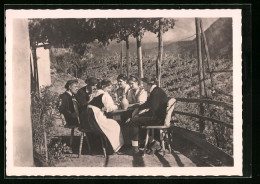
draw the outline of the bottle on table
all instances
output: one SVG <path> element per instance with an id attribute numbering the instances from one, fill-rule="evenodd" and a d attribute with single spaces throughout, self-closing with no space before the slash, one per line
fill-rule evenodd
<path id="1" fill-rule="evenodd" d="M 121 102 L 121 108 L 124 110 L 128 109 L 129 103 L 127 99 L 126 100 L 126 96 L 127 95 L 123 94 Z"/>

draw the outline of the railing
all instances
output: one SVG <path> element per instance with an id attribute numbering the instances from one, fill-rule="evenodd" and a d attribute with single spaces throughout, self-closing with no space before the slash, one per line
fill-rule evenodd
<path id="1" fill-rule="evenodd" d="M 225 107 L 229 109 L 233 109 L 233 105 L 229 103 L 218 101 L 206 99 L 202 99 L 186 98 L 175 98 L 177 102 L 178 101 L 183 102 L 198 103 L 205 103 L 210 104 L 217 105 Z"/>
<path id="2" fill-rule="evenodd" d="M 177 129 L 173 131 L 176 134 L 180 134 L 180 136 L 184 136 L 186 139 L 190 140 L 200 147 L 207 151 L 209 154 L 213 154 L 215 157 L 217 154 L 218 158 L 228 165 L 233 164 L 233 157 L 230 155 L 226 153 L 217 147 L 209 143 L 205 143 L 208 142 L 202 138 L 202 139 L 192 135 L 196 132 L 192 131 L 188 134 L 187 131 L 183 131 L 186 129 L 179 129 L 176 127 Z M 218 106 L 222 106 L 228 110 L 233 110 L 233 105 L 229 103 L 218 101 L 206 99 L 183 98 L 182 98 L 175 98 L 177 102 L 197 103 L 201 104 L 201 103 L 214 105 Z M 197 114 L 186 112 L 178 111 L 174 110 L 172 114 L 177 114 L 196 118 L 201 120 L 202 121 L 209 121 L 218 124 L 222 125 L 228 128 L 233 129 L 233 124 L 232 124 L 216 119 Z M 198 135 L 204 137 L 203 132 L 199 132 L 201 133 L 197 133 Z M 201 124 L 198 125 L 201 126 Z"/>
<path id="3" fill-rule="evenodd" d="M 233 110 L 233 105 L 229 103 L 218 101 L 206 99 L 202 99 L 188 98 L 175 98 L 178 103 L 178 101 L 180 102 L 197 103 L 201 103 L 210 104 L 218 106 L 222 106 L 230 110 Z M 200 115 L 186 112 L 176 111 L 175 109 L 174 113 L 176 114 L 185 115 L 183 116 L 188 116 L 196 118 L 203 120 L 205 120 L 220 124 L 228 128 L 229 128 L 233 129 L 233 125 L 216 119 Z"/>

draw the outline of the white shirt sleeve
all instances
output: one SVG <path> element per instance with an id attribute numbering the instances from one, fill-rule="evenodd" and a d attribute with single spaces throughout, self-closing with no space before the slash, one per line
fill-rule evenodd
<path id="1" fill-rule="evenodd" d="M 112 98 L 109 94 L 105 92 L 103 96 L 102 97 L 102 102 L 104 105 L 104 109 L 106 112 L 110 112 L 118 109 L 118 106 L 115 105 Z"/>
<path id="2" fill-rule="evenodd" d="M 147 96 L 148 96 L 146 91 L 143 89 L 142 90 L 139 97 L 138 102 L 139 100 L 139 104 L 142 104 L 146 102 L 147 100 Z"/>

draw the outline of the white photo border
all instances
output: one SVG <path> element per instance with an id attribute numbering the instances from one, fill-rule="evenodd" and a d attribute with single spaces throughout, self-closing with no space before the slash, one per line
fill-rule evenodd
<path id="1" fill-rule="evenodd" d="M 128 10 L 102 10 L 98 9 L 82 10 L 67 10 L 60 9 L 56 10 L 6 10 L 6 37 L 8 38 L 6 44 L 6 77 L 7 89 L 6 87 L 7 103 L 6 108 L 10 110 L 6 115 L 7 124 L 6 125 L 6 144 L 7 148 L 6 155 L 6 174 L 9 176 L 242 176 L 242 167 L 243 163 L 242 148 L 242 81 L 242 36 L 241 32 L 242 28 L 242 9 L 186 9 L 176 10 L 176 9 L 139 10 L 134 9 Z M 202 18 L 231 17 L 233 21 L 233 105 L 233 122 L 234 166 L 232 167 L 179 167 L 161 168 L 147 167 L 143 168 L 113 167 L 106 168 L 102 167 L 17 167 L 13 166 L 13 154 L 12 150 L 13 142 L 12 138 L 13 134 L 12 129 L 12 113 L 10 109 L 12 102 L 12 98 L 8 95 L 12 93 L 12 89 L 8 84 L 12 83 L 12 21 L 17 18 L 21 19 L 36 18 L 122 18 L 126 17 L 131 18 L 137 18 L 156 17 L 153 15 L 160 15 L 158 17 L 185 18 L 191 18 L 200 17 Z"/>

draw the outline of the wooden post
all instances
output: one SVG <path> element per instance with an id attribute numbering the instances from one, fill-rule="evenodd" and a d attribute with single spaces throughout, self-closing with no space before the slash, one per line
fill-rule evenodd
<path id="1" fill-rule="evenodd" d="M 207 43 L 206 37 L 204 32 L 203 23 L 204 22 L 200 21 L 200 26 L 202 34 L 202 38 L 204 45 L 205 50 L 207 59 L 207 65 L 209 72 L 211 80 L 211 84 L 212 88 L 214 86 L 213 82 L 213 78 L 210 68 L 209 64 L 210 60 L 210 56 Z"/>
<path id="2" fill-rule="evenodd" d="M 205 58 L 204 60 L 205 54 L 203 58 L 203 53 L 202 55 L 202 76 L 204 87 L 205 98 L 206 96 L 207 98 L 206 84 L 206 78 L 205 75 L 206 77 L 205 70 Z M 201 24 L 202 20 L 200 18 L 199 20 L 200 27 L 201 29 Z M 203 35 L 204 32 L 201 30 L 203 29 L 200 30 L 202 35 Z M 201 39 L 203 40 L 203 36 Z M 205 47 L 205 44 L 204 45 Z"/>
<path id="3" fill-rule="evenodd" d="M 200 98 L 204 98 L 205 94 L 205 92 L 204 88 L 205 88 L 203 80 L 202 58 L 201 47 L 201 43 L 200 26 L 200 20 L 199 18 L 195 18 L 196 32 L 197 49 L 198 61 L 198 65 L 199 83 L 199 90 Z M 204 121 L 200 119 L 199 121 L 199 125 L 200 133 L 203 133 L 205 126 Z M 204 108 L 203 103 L 200 103 L 199 106 L 199 114 L 202 115 L 204 114 Z"/>
<path id="4" fill-rule="evenodd" d="M 127 70 L 127 78 L 129 78 L 130 72 L 130 64 L 131 62 L 129 57 L 130 57 L 129 41 L 129 34 L 126 38 L 126 56 Z"/>
<path id="5" fill-rule="evenodd" d="M 91 58 L 91 64 L 92 62 L 92 50 L 91 48 L 90 60 Z"/>
<path id="6" fill-rule="evenodd" d="M 121 41 L 121 46 L 120 59 L 121 63 L 120 61 L 120 73 L 123 73 L 123 41 Z"/>
<path id="7" fill-rule="evenodd" d="M 120 58 L 118 56 L 117 60 L 118 58 L 117 67 L 117 73 L 120 74 Z"/>
<path id="8" fill-rule="evenodd" d="M 46 131 L 44 126 L 44 141 L 45 151 L 46 161 L 48 161 L 48 153 L 47 140 L 47 136 Z"/>
<path id="9" fill-rule="evenodd" d="M 136 38 L 137 42 L 137 53 L 138 69 L 138 76 L 139 78 L 143 78 L 143 74 L 142 59 L 142 54 L 141 41 L 141 37 L 139 34 Z"/>
<path id="10" fill-rule="evenodd" d="M 34 75 L 34 81 L 35 79 L 34 83 L 35 85 L 34 87 L 35 91 L 39 96 L 39 85 L 38 70 L 37 58 L 36 49 L 36 45 L 34 42 L 32 47 L 31 45 L 31 48 L 33 59 Z"/>
<path id="11" fill-rule="evenodd" d="M 33 65 L 32 67 L 33 64 L 31 54 L 30 56 L 30 66 L 31 80 L 31 91 L 36 91 L 35 86 L 35 78 L 33 70 Z"/>
<path id="12" fill-rule="evenodd" d="M 190 75 L 192 78 L 192 66 L 193 66 L 191 62 L 190 67 Z"/>
<path id="13" fill-rule="evenodd" d="M 162 38 L 163 30 L 163 19 L 162 17 L 159 21 L 159 27 L 160 29 L 158 35 L 158 56 L 156 66 L 157 67 L 156 70 L 156 76 L 158 81 L 158 85 L 160 88 L 161 84 L 161 67 L 163 52 L 163 42 Z"/>

